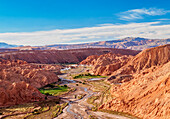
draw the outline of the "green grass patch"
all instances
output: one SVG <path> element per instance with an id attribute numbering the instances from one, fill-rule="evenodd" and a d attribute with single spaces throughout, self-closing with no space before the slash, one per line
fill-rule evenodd
<path id="1" fill-rule="evenodd" d="M 94 75 L 93 75 L 89 73 L 85 74 L 81 74 L 74 76 L 73 75 L 73 79 L 86 78 L 86 79 L 95 78 L 106 78 L 106 76 Z"/>
<path id="2" fill-rule="evenodd" d="M 49 87 L 44 87 L 39 89 L 39 90 L 42 94 L 49 95 L 56 96 L 63 93 L 68 91 L 70 88 L 65 85 L 63 86 L 57 85 L 59 86 Z"/>
<path id="3" fill-rule="evenodd" d="M 99 119 L 97 117 L 93 115 L 89 115 L 89 119 Z"/>
<path id="4" fill-rule="evenodd" d="M 92 96 L 88 98 L 87 101 L 89 104 L 94 104 L 94 101 L 100 98 L 99 96 Z"/>

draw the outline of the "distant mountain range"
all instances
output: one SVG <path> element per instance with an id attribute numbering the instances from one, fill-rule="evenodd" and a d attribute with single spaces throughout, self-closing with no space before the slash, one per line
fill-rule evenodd
<path id="1" fill-rule="evenodd" d="M 149 39 L 137 37 L 127 37 L 123 39 L 121 39 L 108 41 L 104 41 L 89 43 L 80 44 L 62 45 L 56 44 L 58 45 L 49 45 L 45 46 L 46 48 L 51 49 L 68 49 L 85 48 L 100 48 L 98 47 L 107 48 L 111 48 L 128 49 L 137 50 L 141 50 L 149 48 L 158 46 L 168 44 L 170 44 L 170 38 L 166 39 Z"/>
<path id="2" fill-rule="evenodd" d="M 2 42 L 0 42 L 0 48 L 9 48 L 18 47 L 18 45 L 13 45 Z"/>
<path id="3" fill-rule="evenodd" d="M 88 48 L 111 48 L 128 49 L 137 50 L 141 50 L 158 46 L 168 44 L 170 44 L 170 38 L 164 39 L 151 39 L 136 37 L 127 37 L 125 38 L 116 40 L 106 41 L 94 42 L 90 43 L 74 44 L 56 44 L 52 45 L 40 46 L 35 47 L 29 46 L 17 47 L 17 45 L 11 45 L 4 43 L 0 43 L 0 48 L 9 48 L 16 47 L 13 49 L 24 50 L 45 50 L 60 49 L 58 50 L 65 49 L 71 49 Z"/>

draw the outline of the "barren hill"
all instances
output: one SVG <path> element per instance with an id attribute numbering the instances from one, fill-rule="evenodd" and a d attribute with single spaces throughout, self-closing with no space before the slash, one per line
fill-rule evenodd
<path id="1" fill-rule="evenodd" d="M 112 85 L 111 92 L 112 97 L 113 95 L 113 100 L 105 103 L 99 108 L 102 109 L 114 110 L 116 111 L 129 113 L 138 117 L 146 119 L 155 118 L 167 119 L 170 118 L 170 55 L 169 53 L 170 49 L 170 45 L 165 45 L 163 46 L 157 47 L 145 50 L 140 53 L 133 58 L 125 65 L 113 74 L 118 74 L 115 77 L 121 74 L 128 75 L 126 74 L 130 74 L 132 75 L 132 79 L 131 80 L 118 85 Z M 117 78 L 113 78 L 110 80 L 114 80 Z"/>
<path id="2" fill-rule="evenodd" d="M 149 49 L 147 49 L 141 52 L 133 58 L 128 62 L 127 63 L 126 65 L 121 68 L 116 72 L 113 73 L 115 74 L 127 74 L 136 73 L 136 72 L 138 73 L 145 69 L 158 66 L 162 65 L 166 63 L 170 60 L 170 44 L 166 45 L 165 45 Z"/>
<path id="3" fill-rule="evenodd" d="M 11 60 L 22 60 L 26 61 L 30 63 L 40 63 L 44 64 L 59 63 L 78 63 L 85 59 L 86 58 L 91 55 L 100 55 L 105 54 L 110 52 L 113 53 L 117 53 L 125 55 L 135 55 L 139 53 L 141 51 L 130 50 L 126 49 L 122 49 L 106 48 L 88 48 L 84 49 L 80 49 L 64 50 L 36 50 L 20 51 L 6 52 L 0 53 L 0 58 Z"/>
<path id="4" fill-rule="evenodd" d="M 112 73 L 113 72 L 117 70 L 126 64 L 133 56 L 129 55 L 125 55 L 110 53 L 102 55 L 99 56 L 95 55 L 93 55 L 88 57 L 79 64 L 92 65 L 93 65 L 93 67 L 91 71 L 90 72 L 95 74 L 96 75 L 111 75 Z"/>
<path id="5" fill-rule="evenodd" d="M 151 39 L 136 37 L 126 37 L 126 38 L 114 40 L 106 41 L 95 42 L 89 43 L 80 44 L 64 45 L 66 44 L 62 45 L 58 44 L 56 45 L 52 45 L 44 46 L 41 48 L 48 49 L 70 49 L 87 48 L 114 48 L 125 49 L 142 50 L 150 48 L 159 46 L 167 44 L 170 44 L 170 40 L 169 38 L 165 39 Z"/>
<path id="6" fill-rule="evenodd" d="M 103 41 L 95 42 L 86 43 L 78 44 L 55 44 L 43 46 L 38 46 L 34 47 L 30 46 L 16 47 L 12 49 L 19 50 L 48 50 L 69 49 L 74 49 L 91 48 L 110 48 L 127 49 L 138 50 L 142 50 L 146 49 L 163 45 L 168 44 L 170 44 L 170 38 L 164 39 L 152 39 L 136 37 L 125 37 L 127 38 L 111 40 L 107 41 L 104 41 L 104 38 Z"/>
<path id="7" fill-rule="evenodd" d="M 1 80 L 0 81 L 0 96 L 1 94 L 0 103 L 0 107 L 5 106 L 9 106 L 19 104 L 35 101 L 40 101 L 45 99 L 45 96 L 38 91 L 39 90 L 35 88 L 29 84 L 23 81 L 19 82 L 15 82 L 13 83 L 9 81 Z"/>
<path id="8" fill-rule="evenodd" d="M 55 68 L 55 70 L 60 69 L 58 66 L 45 66 L 29 64 L 27 62 L 19 60 L 15 61 L 4 60 L 0 60 L 0 96 L 1 94 L 0 102 L 0 106 L 6 106 L 24 103 L 33 101 L 37 101 L 42 100 L 46 97 L 40 93 L 37 88 L 39 88 L 48 84 L 55 82 L 57 82 L 59 78 L 58 78 L 56 74 L 48 70 L 51 70 Z"/>

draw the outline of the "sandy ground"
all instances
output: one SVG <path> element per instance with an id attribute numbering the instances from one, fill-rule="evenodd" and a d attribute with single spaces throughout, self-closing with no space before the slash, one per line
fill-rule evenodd
<path id="1" fill-rule="evenodd" d="M 76 91 L 73 92 L 68 94 L 68 95 L 62 97 L 62 100 L 69 103 L 69 105 L 64 109 L 62 114 L 55 118 L 56 119 L 89 119 L 90 117 L 90 115 L 92 115 L 98 118 L 99 119 L 129 119 L 129 118 L 118 115 L 111 114 L 103 112 L 100 112 L 96 111 L 96 112 L 89 110 L 94 106 L 92 105 L 87 103 L 86 101 L 88 98 L 89 97 L 97 93 L 95 92 L 94 92 L 88 89 L 88 87 L 75 86 L 75 83 L 70 83 L 66 85 L 70 86 L 68 87 L 76 88 Z M 79 95 L 81 94 L 87 94 L 81 99 L 75 99 L 75 95 Z M 63 79 L 66 77 L 66 74 L 62 76 L 59 77 Z"/>

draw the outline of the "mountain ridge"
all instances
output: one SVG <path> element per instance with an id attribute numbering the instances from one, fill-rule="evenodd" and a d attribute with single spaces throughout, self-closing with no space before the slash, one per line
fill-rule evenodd
<path id="1" fill-rule="evenodd" d="M 19 45 L 8 44 L 4 42 L 0 42 L 0 48 L 8 48 L 19 47 Z M 20 44 L 20 46 L 21 46 L 21 45 Z"/>
<path id="2" fill-rule="evenodd" d="M 128 37 L 124 38 L 115 40 L 104 41 L 92 42 L 87 43 L 73 44 L 56 44 L 41 46 L 21 46 L 12 47 L 11 45 L 11 49 L 12 48 L 20 50 L 55 50 L 72 49 L 90 48 L 112 48 L 127 49 L 138 50 L 142 50 L 146 49 L 163 45 L 168 44 L 170 44 L 170 38 L 162 39 L 152 39 L 137 37 Z M 3 48 L 1 46 L 0 44 L 0 48 Z"/>

